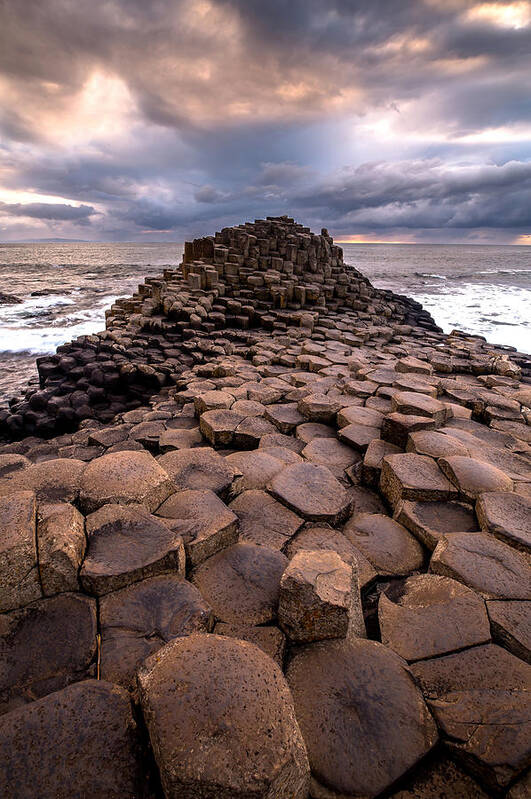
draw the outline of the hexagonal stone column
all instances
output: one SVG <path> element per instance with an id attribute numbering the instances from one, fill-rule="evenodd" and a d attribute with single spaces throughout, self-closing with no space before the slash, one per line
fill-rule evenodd
<path id="1" fill-rule="evenodd" d="M 205 799 L 307 799 L 309 771 L 305 746 L 294 714 L 292 698 L 281 671 L 271 658 L 252 644 L 225 636 L 209 635 L 193 635 L 172 642 L 146 661 L 138 676 L 142 707 L 166 798 L 177 799 L 185 795 Z"/>
<path id="2" fill-rule="evenodd" d="M 293 558 L 281 577 L 278 617 L 280 626 L 292 642 L 300 643 L 337 638 L 345 638 L 348 634 L 366 636 L 357 574 L 351 564 L 347 564 L 336 552 L 323 550 L 310 551 L 301 549 Z"/>

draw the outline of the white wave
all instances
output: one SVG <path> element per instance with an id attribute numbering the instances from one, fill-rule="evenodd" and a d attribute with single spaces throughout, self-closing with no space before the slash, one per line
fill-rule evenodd
<path id="1" fill-rule="evenodd" d="M 40 354 L 54 353 L 57 347 L 81 335 L 89 335 L 103 330 L 105 324 L 99 321 L 87 321 L 64 327 L 46 327 L 36 328 L 4 327 L 0 328 L 0 353 L 17 353 Z"/>
<path id="2" fill-rule="evenodd" d="M 531 303 L 531 290 L 509 286 L 488 286 L 471 283 L 445 285 L 445 290 L 436 294 L 415 292 L 411 295 L 421 303 L 432 315 L 436 322 L 446 332 L 456 329 L 485 336 L 490 343 L 513 346 L 523 352 L 531 353 L 531 328 L 529 314 Z"/>

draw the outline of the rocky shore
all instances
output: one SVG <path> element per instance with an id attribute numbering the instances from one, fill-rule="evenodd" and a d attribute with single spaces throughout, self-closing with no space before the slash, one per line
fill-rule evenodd
<path id="1" fill-rule="evenodd" d="M 39 382 L 0 415 L 0 582 L 0 795 L 36 799 L 372 799 L 475 799 L 529 796 L 531 648 L 531 357 L 455 331 L 446 336 L 417 302 L 376 288 L 343 258 L 325 229 L 319 236 L 286 217 L 255 221 L 186 244 L 183 265 L 141 285 L 137 294 L 108 310 L 105 332 L 73 341 L 38 363 Z"/>

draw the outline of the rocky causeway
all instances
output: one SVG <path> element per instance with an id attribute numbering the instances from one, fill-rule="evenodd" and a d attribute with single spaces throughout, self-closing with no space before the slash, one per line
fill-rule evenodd
<path id="1" fill-rule="evenodd" d="M 38 361 L 39 381 L 0 412 L 0 795 L 20 799 L 475 799 L 530 796 L 531 725 L 531 356 L 455 330 L 447 336 L 415 300 L 373 287 L 344 257 L 324 228 L 319 236 L 287 217 L 270 217 L 186 243 L 182 266 L 146 280 L 132 297 L 115 303 L 106 314 L 106 331 L 77 339 Z"/>

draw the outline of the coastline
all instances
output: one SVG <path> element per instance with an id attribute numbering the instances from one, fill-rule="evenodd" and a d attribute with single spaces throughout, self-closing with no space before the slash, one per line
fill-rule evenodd
<path id="1" fill-rule="evenodd" d="M 134 296 L 117 300 L 106 313 L 106 331 L 73 340 L 37 361 L 41 383 L 0 415 L 5 444 L 0 445 L 0 522 L 7 554 L 0 562 L 0 607 L 8 632 L 0 636 L 10 655 L 0 706 L 0 750 L 3 731 L 10 768 L 24 780 L 37 769 L 28 732 L 36 724 L 53 744 L 50 763 L 68 785 L 68 746 L 81 744 L 86 718 L 103 719 L 120 757 L 104 763 L 103 778 L 134 793 L 142 785 L 188 785 L 198 795 L 250 795 L 260 768 L 261 793 L 299 799 L 326 795 L 378 795 L 443 780 L 457 796 L 499 795 L 525 779 L 529 741 L 519 721 L 530 661 L 529 642 L 519 628 L 529 590 L 529 530 L 524 524 L 531 508 L 531 357 L 461 332 L 445 335 L 425 308 L 410 298 L 374 287 L 362 272 L 348 265 L 325 229 L 319 236 L 285 216 L 249 223 L 186 244 L 182 265 L 146 279 Z M 454 729 L 480 717 L 482 736 L 457 738 Z M 444 746 L 455 751 L 458 761 L 449 763 Z M 15 732 L 20 746 L 7 748 Z"/>

